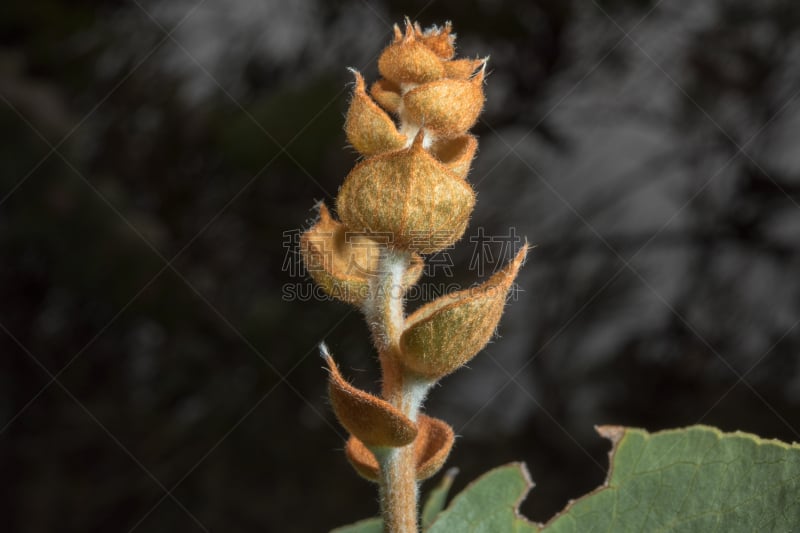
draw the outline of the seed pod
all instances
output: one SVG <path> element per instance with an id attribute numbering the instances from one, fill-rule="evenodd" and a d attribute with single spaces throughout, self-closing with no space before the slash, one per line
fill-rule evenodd
<path id="1" fill-rule="evenodd" d="M 345 122 L 345 130 L 349 143 L 364 156 L 401 149 L 406 145 L 406 137 L 398 132 L 394 122 L 366 93 L 364 80 L 360 73 L 353 70 L 356 79 L 354 92 Z"/>
<path id="2" fill-rule="evenodd" d="M 444 69 L 440 57 L 432 50 L 416 38 L 413 27 L 407 20 L 405 36 L 400 37 L 399 28 L 395 25 L 395 41 L 384 50 L 378 60 L 378 69 L 382 76 L 397 84 L 419 84 L 426 83 L 440 79 L 444 76 Z"/>
<path id="3" fill-rule="evenodd" d="M 405 112 L 410 120 L 425 127 L 441 137 L 454 137 L 464 133 L 475 123 L 484 103 L 483 84 L 483 70 L 470 80 L 452 79 L 444 79 L 416 87 L 405 94 L 403 100 Z"/>
<path id="4" fill-rule="evenodd" d="M 375 156 L 360 163 L 347 176 L 337 199 L 338 210 L 344 224 L 350 229 L 356 231 L 369 231 L 392 234 L 394 247 L 408 249 L 421 253 L 432 253 L 445 248 L 457 241 L 463 233 L 474 205 L 474 194 L 469 184 L 449 170 L 421 146 L 423 135 L 421 130 L 408 149 Z"/>
<path id="5" fill-rule="evenodd" d="M 319 208 L 320 217 L 317 223 L 301 236 L 300 248 L 307 270 L 318 285 L 329 295 L 342 301 L 359 306 L 368 297 L 370 278 L 378 273 L 378 262 L 381 249 L 388 245 L 384 242 L 379 242 L 364 235 L 348 231 L 343 225 L 332 218 L 326 206 L 322 203 Z M 424 263 L 421 257 L 415 254 L 406 273 L 405 288 L 415 285 L 424 270 Z"/>
<path id="6" fill-rule="evenodd" d="M 323 354 L 330 371 L 329 396 L 338 420 L 349 432 L 368 447 L 396 447 L 408 445 L 414 440 L 418 432 L 416 425 L 388 402 L 352 386 L 343 379 L 333 359 L 323 350 Z"/>
<path id="7" fill-rule="evenodd" d="M 418 421 L 419 432 L 414 442 L 414 450 L 416 473 L 417 480 L 424 480 L 434 475 L 442 466 L 446 460 L 452 448 L 454 441 L 454 433 L 452 428 L 444 421 L 421 414 Z M 346 445 L 345 451 L 349 461 L 360 476 L 372 481 L 377 481 L 379 476 L 379 464 L 373 453 L 356 436 L 351 436 Z"/>
<path id="8" fill-rule="evenodd" d="M 400 358 L 403 365 L 411 371 L 432 380 L 438 380 L 464 365 L 480 351 L 491 338 L 502 314 L 508 292 L 527 253 L 527 243 L 509 264 L 482 285 L 439 298 L 423 306 L 408 318 L 400 340 L 401 353 Z"/>
<path id="9" fill-rule="evenodd" d="M 467 175 L 470 169 L 471 162 L 474 157 L 478 144 L 475 137 L 471 135 L 464 135 L 451 139 L 444 139 L 436 141 L 430 148 L 430 152 L 445 166 L 455 174 L 463 178 Z"/>

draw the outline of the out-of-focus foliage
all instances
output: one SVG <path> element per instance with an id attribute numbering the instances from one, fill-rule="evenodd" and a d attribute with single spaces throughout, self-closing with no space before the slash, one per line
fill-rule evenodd
<path id="1" fill-rule="evenodd" d="M 492 70 L 472 180 L 479 202 L 466 237 L 433 268 L 430 284 L 468 283 L 505 263 L 508 222 L 536 245 L 501 329 L 503 337 L 429 398 L 428 409 L 462 433 L 449 462 L 463 469 L 457 485 L 500 463 L 526 460 L 543 490 L 522 511 L 542 520 L 603 479 L 605 450 L 590 431 L 594 423 L 616 423 L 657 429 L 700 422 L 798 441 L 800 309 L 800 160 L 794 144 L 800 122 L 800 5 L 778 0 L 639 1 L 425 2 L 194 0 L 120 2 L 47 0 L 3 3 L 0 7 L 0 373 L 0 468 L 4 493 L 0 506 L 8 531 L 316 531 L 376 513 L 373 487 L 352 475 L 340 452 L 344 439 L 324 399 L 325 379 L 315 346 L 324 337 L 364 388 L 376 387 L 366 329 L 343 303 L 305 301 L 312 284 L 302 275 L 293 245 L 312 216 L 314 200 L 331 200 L 355 158 L 342 133 L 352 65 L 374 81 L 374 58 L 390 36 L 390 24 L 408 14 L 426 24 L 454 20 L 462 56 L 490 53 Z"/>

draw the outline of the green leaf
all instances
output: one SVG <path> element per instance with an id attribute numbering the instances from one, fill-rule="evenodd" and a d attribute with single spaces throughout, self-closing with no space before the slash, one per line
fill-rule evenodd
<path id="1" fill-rule="evenodd" d="M 422 512 L 422 524 L 423 530 L 427 528 L 440 512 L 444 509 L 449 491 L 458 472 L 458 468 L 450 468 L 441 479 L 439 485 L 430 492 Z"/>
<path id="2" fill-rule="evenodd" d="M 471 483 L 467 488 L 454 498 L 449 507 L 438 516 L 427 531 L 431 533 L 480 533 L 533 532 L 538 531 L 535 525 L 518 515 L 516 510 L 519 504 L 533 485 L 523 463 L 513 463 L 492 470 Z"/>
<path id="3" fill-rule="evenodd" d="M 333 530 L 329 533 L 383 533 L 382 522 L 381 518 L 376 517 L 376 518 L 365 519 L 350 525 L 340 527 Z"/>
<path id="4" fill-rule="evenodd" d="M 437 517 L 428 533 L 466 532 L 583 533 L 593 531 L 621 533 L 658 532 L 704 533 L 717 532 L 794 531 L 800 523 L 800 445 L 790 445 L 739 432 L 726 434 L 714 428 L 699 426 L 650 434 L 642 430 L 608 426 L 598 428 L 599 433 L 612 441 L 610 476 L 604 485 L 570 504 L 545 525 L 534 524 L 517 515 L 517 506 L 532 485 L 523 464 L 512 464 L 490 471 L 474 482 L 455 498 L 449 507 Z"/>
<path id="5" fill-rule="evenodd" d="M 800 523 L 800 447 L 739 432 L 725 434 L 714 428 L 703 426 L 693 427 L 650 434 L 642 430 L 617 427 L 602 427 L 597 430 L 614 443 L 610 476 L 606 484 L 592 493 L 574 502 L 547 524 L 543 531 L 551 533 L 598 531 L 631 532 L 647 531 L 693 533 L 721 532 L 794 531 Z"/>
<path id="6" fill-rule="evenodd" d="M 606 426 L 598 428 L 599 433 L 612 441 L 610 473 L 606 483 L 585 496 L 572 502 L 545 525 L 533 524 L 517 514 L 517 507 L 532 486 L 525 465 L 516 463 L 497 468 L 481 476 L 460 493 L 430 524 L 426 533 L 583 533 L 592 531 L 681 533 L 795 531 L 800 521 L 800 445 L 765 439 L 741 432 L 725 433 L 705 425 L 652 433 L 637 429 Z M 425 524 L 446 499 L 446 477 L 431 494 L 423 513 Z M 376 529 L 338 529 L 336 533 L 380 533 L 380 520 L 374 519 L 370 524 Z"/>

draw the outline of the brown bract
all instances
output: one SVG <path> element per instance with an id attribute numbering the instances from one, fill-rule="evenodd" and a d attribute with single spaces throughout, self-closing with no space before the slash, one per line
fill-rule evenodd
<path id="1" fill-rule="evenodd" d="M 450 139 L 442 139 L 438 140 L 431 146 L 430 151 L 440 162 L 455 174 L 463 178 L 466 177 L 478 146 L 477 139 L 473 136 L 469 134 Z"/>
<path id="2" fill-rule="evenodd" d="M 301 236 L 300 247 L 306 268 L 316 283 L 329 295 L 345 302 L 357 305 L 361 304 L 368 296 L 370 279 L 378 274 L 380 250 L 388 245 L 388 238 L 379 236 L 370 237 L 366 234 L 350 231 L 343 225 L 332 218 L 325 204 L 319 204 L 319 221 Z M 415 253 L 405 277 L 405 288 L 414 285 L 422 274 L 424 263 L 421 257 Z"/>
<path id="3" fill-rule="evenodd" d="M 398 113 L 402 102 L 402 97 L 400 93 L 401 89 L 398 85 L 386 79 L 380 79 L 374 83 L 370 89 L 370 93 L 377 103 L 387 111 L 396 114 Z"/>
<path id="4" fill-rule="evenodd" d="M 463 79 L 465 80 L 472 77 L 478 69 L 483 67 L 486 63 L 486 59 L 460 59 L 449 61 L 444 63 L 445 73 L 445 77 L 453 79 Z"/>
<path id="5" fill-rule="evenodd" d="M 483 89 L 483 70 L 469 80 L 453 79 L 444 79 L 418 86 L 407 93 L 403 96 L 404 109 L 410 120 L 422 125 L 439 137 L 452 137 L 463 134 L 473 126 L 482 109 L 484 100 Z"/>
<path id="6" fill-rule="evenodd" d="M 454 433 L 452 427 L 441 420 L 421 414 L 418 421 L 418 435 L 413 444 L 416 474 L 417 480 L 423 480 L 432 476 L 439 470 L 446 460 L 452 448 L 454 441 Z M 348 459 L 356 471 L 363 477 L 369 480 L 376 481 L 379 476 L 379 464 L 374 455 L 361 440 L 351 435 L 347 443 L 345 450 Z"/>
<path id="7" fill-rule="evenodd" d="M 349 432 L 367 446 L 374 447 L 393 447 L 404 446 L 411 443 L 417 435 L 417 426 L 388 402 L 354 387 L 343 379 L 334 361 L 329 355 L 325 359 L 330 371 L 329 396 L 338 420 Z"/>
<path id="8" fill-rule="evenodd" d="M 394 121 L 366 93 L 364 80 L 360 73 L 353 70 L 356 79 L 355 89 L 347 115 L 345 125 L 345 130 L 348 140 L 356 150 L 365 156 L 401 149 L 406 146 L 406 137 L 398 132 Z"/>
<path id="9" fill-rule="evenodd" d="M 406 328 L 401 337 L 401 363 L 412 372 L 436 381 L 464 365 L 486 345 L 493 335 L 504 308 L 508 292 L 527 253 L 527 244 L 509 264 L 480 286 L 441 297 L 425 305 L 408 317 Z"/>
<path id="10" fill-rule="evenodd" d="M 455 48 L 454 43 L 456 34 L 452 34 L 452 24 L 448 20 L 442 28 L 435 26 L 423 31 L 419 23 L 413 23 L 414 33 L 416 38 L 443 60 L 449 60 L 455 55 Z M 407 32 L 410 23 L 409 19 L 406 19 L 406 24 Z"/>

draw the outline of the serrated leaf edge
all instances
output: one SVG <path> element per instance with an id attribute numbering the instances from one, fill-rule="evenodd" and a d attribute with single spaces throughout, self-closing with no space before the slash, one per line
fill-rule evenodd
<path id="1" fill-rule="evenodd" d="M 608 453 L 609 461 L 609 466 L 605 481 L 601 485 L 589 492 L 577 498 L 570 500 L 565 507 L 546 522 L 538 525 L 541 532 L 562 516 L 568 514 L 572 507 L 583 500 L 611 487 L 610 482 L 614 469 L 614 461 L 615 455 L 622 441 L 630 434 L 636 434 L 646 441 L 650 441 L 653 437 L 685 432 L 694 429 L 712 432 L 719 441 L 723 438 L 735 437 L 744 438 L 753 442 L 758 446 L 771 445 L 787 450 L 800 450 L 800 443 L 795 442 L 787 443 L 777 439 L 766 439 L 754 434 L 737 430 L 729 433 L 713 426 L 697 424 L 678 428 L 671 428 L 650 432 L 642 428 L 627 427 L 614 425 L 601 425 L 595 426 L 595 431 L 602 437 L 611 441 L 612 446 Z"/>

